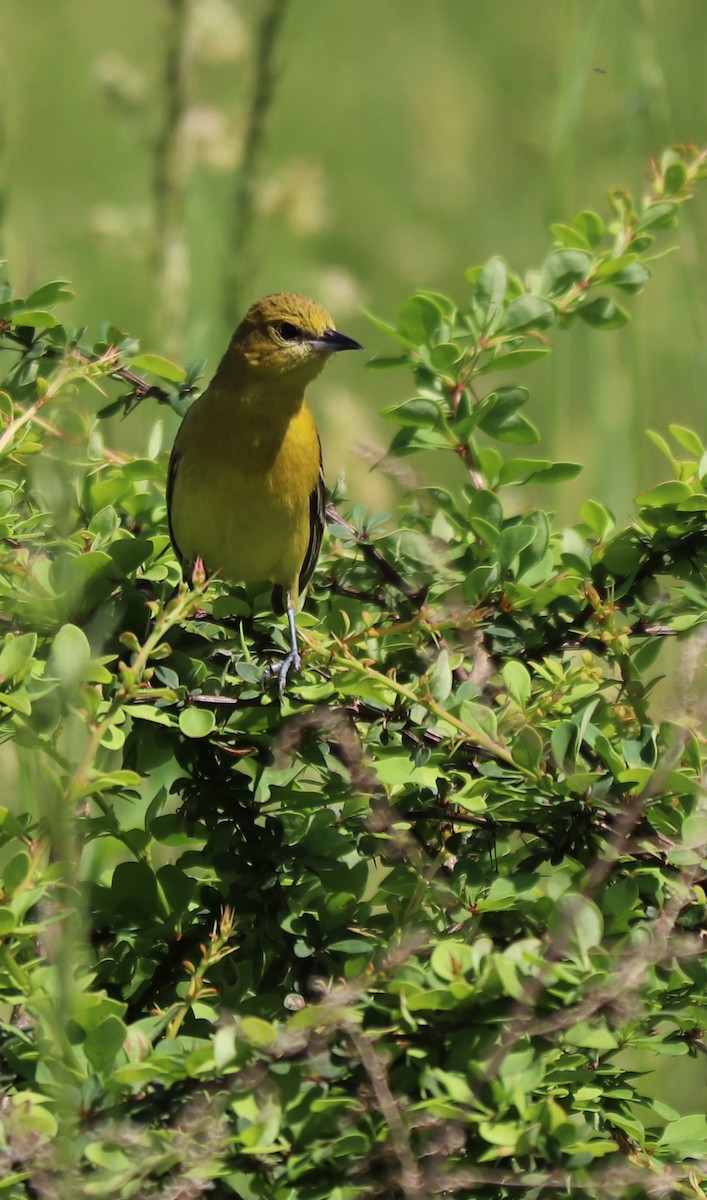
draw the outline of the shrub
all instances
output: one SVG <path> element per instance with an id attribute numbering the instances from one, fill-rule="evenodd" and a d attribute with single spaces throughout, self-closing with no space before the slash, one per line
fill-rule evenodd
<path id="1" fill-rule="evenodd" d="M 307 653 L 282 702 L 260 679 L 272 642 L 285 649 L 285 629 L 270 616 L 268 595 L 207 581 L 188 592 L 169 548 L 158 432 L 141 458 L 106 446 L 92 394 L 113 389 L 102 416 L 155 399 L 184 410 L 196 378 L 109 327 L 90 349 L 54 314 L 67 285 L 52 281 L 20 301 L 5 287 L 0 308 L 4 385 L 0 503 L 4 640 L 0 654 L 0 704 L 7 805 L 0 811 L 3 1195 L 44 1196 L 351 1198 L 362 1196 L 699 1195 L 707 1157 L 707 1117 L 680 1114 L 642 1094 L 636 1063 L 703 1050 L 707 975 L 700 934 L 705 919 L 703 749 L 691 675 L 705 615 L 705 452 L 696 434 L 677 423 L 655 440 L 669 460 L 670 476 L 637 496 L 635 519 L 623 529 L 597 499 L 584 501 L 578 526 L 566 530 L 509 488 L 563 483 L 580 465 L 526 456 L 539 433 L 524 411 L 529 391 L 514 380 L 553 348 L 546 331 L 581 320 L 607 331 L 629 320 L 619 301 L 647 284 L 654 236 L 672 225 L 704 169 L 704 156 L 685 148 L 667 151 L 640 206 L 617 191 L 610 228 L 592 211 L 554 228 L 556 243 L 539 271 L 521 281 L 498 257 L 469 272 L 466 301 L 418 291 L 386 330 L 399 354 L 373 363 L 412 373 L 412 397 L 386 410 L 395 427 L 390 457 L 446 451 L 464 477 L 460 486 L 414 489 L 394 520 L 335 498 L 330 536 L 300 627 Z M 679 705 L 656 716 L 656 659 L 667 640 L 681 645 Z"/>

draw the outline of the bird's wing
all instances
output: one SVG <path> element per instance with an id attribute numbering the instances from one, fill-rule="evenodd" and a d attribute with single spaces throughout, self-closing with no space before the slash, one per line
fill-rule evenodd
<path id="1" fill-rule="evenodd" d="M 299 592 L 303 592 L 313 573 L 319 556 L 325 524 L 326 495 L 322 459 L 320 445 L 319 470 L 317 483 L 310 496 L 310 533 L 308 545 L 300 572 L 299 581 Z"/>
<path id="2" fill-rule="evenodd" d="M 311 493 L 309 503 L 309 541 L 300 571 L 298 583 L 298 595 L 302 594 L 313 573 L 319 556 L 325 524 L 326 495 L 320 445 L 319 450 L 319 469 L 317 482 Z M 287 611 L 287 598 L 286 589 L 280 584 L 276 584 L 272 593 L 272 610 L 279 616 Z"/>
<path id="3" fill-rule="evenodd" d="M 172 522 L 172 502 L 174 494 L 174 488 L 181 454 L 174 445 L 170 458 L 168 469 L 166 492 L 167 513 L 170 538 L 176 555 L 179 560 L 184 574 L 187 575 L 189 565 L 179 547 L 176 539 Z"/>

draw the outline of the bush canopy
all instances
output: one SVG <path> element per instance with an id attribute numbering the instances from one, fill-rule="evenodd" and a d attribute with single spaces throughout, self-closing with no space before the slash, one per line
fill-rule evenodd
<path id="1" fill-rule="evenodd" d="M 519 279 L 499 256 L 468 272 L 461 302 L 425 290 L 410 297 L 393 326 L 374 319 L 392 346 L 371 368 L 400 368 L 408 396 L 385 411 L 395 430 L 381 469 L 446 453 L 449 487 L 409 486 L 393 518 L 349 503 L 336 485 L 324 553 L 300 622 L 305 661 L 282 699 L 262 678 L 262 664 L 287 646 L 285 626 L 269 612 L 269 590 L 228 587 L 217 578 L 185 587 L 167 538 L 160 422 L 140 457 L 107 443 L 105 417 L 158 402 L 185 411 L 201 366 L 185 370 L 107 325 L 94 346 L 56 316 L 70 289 L 57 280 L 20 299 L 5 285 L 0 296 L 0 490 L 2 622 L 0 698 L 5 804 L 0 810 L 1 1197 L 239 1197 L 245 1200 L 354 1200 L 358 1197 L 696 1196 L 707 1179 L 707 1116 L 682 1114 L 643 1093 L 642 1074 L 662 1059 L 703 1052 L 707 1010 L 704 759 L 696 659 L 704 644 L 707 456 L 698 435 L 677 422 L 651 438 L 667 458 L 665 478 L 638 495 L 633 520 L 622 528 L 601 501 L 587 498 L 572 529 L 527 499 L 578 474 L 581 465 L 535 457 L 525 372 L 552 352 L 554 332 L 584 321 L 599 333 L 625 325 L 632 295 L 649 283 L 656 246 L 705 172 L 705 155 L 684 146 L 665 152 L 640 203 L 616 190 L 608 223 L 590 210 L 553 227 L 554 245 L 540 268 Z M 611 452 L 598 429 L 594 453 Z M 674 682 L 654 692 L 666 668 Z"/>

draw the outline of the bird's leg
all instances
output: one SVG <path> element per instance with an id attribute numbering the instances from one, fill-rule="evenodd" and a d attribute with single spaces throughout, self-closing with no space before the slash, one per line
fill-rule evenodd
<path id="1" fill-rule="evenodd" d="M 265 679 L 277 673 L 278 679 L 278 691 L 281 698 L 283 694 L 288 674 L 291 668 L 299 669 L 301 662 L 301 657 L 298 651 L 295 614 L 291 599 L 290 593 L 286 592 L 286 610 L 289 628 L 291 645 L 288 653 L 281 663 L 266 667 L 264 674 Z"/>
<path id="2" fill-rule="evenodd" d="M 297 670 L 301 664 L 301 657 L 298 650 L 295 617 L 295 613 L 288 594 L 287 615 L 290 634 L 291 647 L 289 652 L 283 661 L 279 669 L 278 680 L 278 690 L 281 697 L 283 693 L 288 672 L 292 666 Z"/>

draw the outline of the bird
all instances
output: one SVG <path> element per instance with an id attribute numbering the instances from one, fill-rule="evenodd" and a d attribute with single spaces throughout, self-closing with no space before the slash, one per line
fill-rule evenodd
<path id="1" fill-rule="evenodd" d="M 320 438 L 304 391 L 335 352 L 363 349 L 358 342 L 337 330 L 329 313 L 312 299 L 293 292 L 279 292 L 264 296 L 251 306 L 236 329 L 211 382 L 189 408 L 178 431 L 169 461 L 166 499 L 170 539 L 188 581 L 199 559 L 209 575 L 218 572 L 226 581 L 244 583 L 267 580 L 273 584 L 272 607 L 276 615 L 287 615 L 291 648 L 277 669 L 280 697 L 290 669 L 300 667 L 295 614 L 318 559 L 325 522 L 325 491 Z"/>

